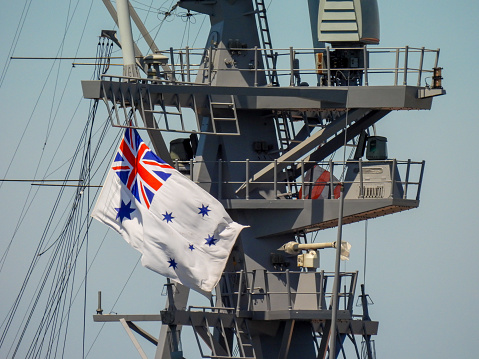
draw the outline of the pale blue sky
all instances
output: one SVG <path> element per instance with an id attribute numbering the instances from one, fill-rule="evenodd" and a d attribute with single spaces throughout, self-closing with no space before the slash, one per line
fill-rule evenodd
<path id="1" fill-rule="evenodd" d="M 477 358 L 476 341 L 473 337 L 479 317 L 475 309 L 479 296 L 479 242 L 476 228 L 479 214 L 478 166 L 475 139 L 479 132 L 475 87 L 479 80 L 477 69 L 479 26 L 477 20 L 479 5 L 476 1 L 449 2 L 404 0 L 395 2 L 378 0 L 381 20 L 381 47 L 411 46 L 442 49 L 439 64 L 443 67 L 444 85 L 448 95 L 434 99 L 432 111 L 404 111 L 390 114 L 377 124 L 378 134 L 388 137 L 389 157 L 427 161 L 420 208 L 369 221 L 366 283 L 368 292 L 375 303 L 370 309 L 371 318 L 379 321 L 379 335 L 375 338 L 378 357 L 391 359 L 456 358 Z M 3 158 L 0 162 L 0 176 L 4 176 L 27 123 L 26 131 L 6 179 L 32 178 L 40 161 L 38 177 L 59 168 L 50 178 L 62 178 L 66 166 L 61 167 L 72 155 L 88 114 L 88 101 L 82 99 L 80 80 L 91 78 L 92 66 L 78 66 L 71 70 L 71 61 L 63 61 L 60 69 L 50 61 L 13 60 L 10 64 L 0 90 L 1 122 L 0 140 Z M 77 2 L 53 0 L 47 2 L 27 1 L 31 6 L 12 56 L 95 56 L 97 37 L 102 29 L 111 29 L 113 22 L 100 0 L 93 1 L 87 27 L 79 42 L 90 6 L 90 1 L 80 2 L 66 37 L 64 49 L 60 48 L 67 20 L 68 8 L 75 9 Z M 18 230 L 14 232 L 31 185 L 23 183 L 4 183 L 0 189 L 1 217 L 0 254 L 4 252 L 13 237 L 8 258 L 0 275 L 0 322 L 4 318 L 18 291 L 46 222 L 58 189 L 53 187 L 32 188 L 39 192 Z M 96 308 L 96 291 L 103 290 L 103 308 L 108 313 L 140 256 L 118 236 L 109 232 L 93 264 L 88 284 L 86 348 L 90 347 L 101 326 L 92 322 L 91 316 Z M 274 47 L 311 47 L 306 1 L 273 0 L 268 10 Z M 156 313 L 163 308 L 165 297 L 161 296 L 164 278 L 138 266 L 113 311 L 121 313 Z M 136 357 L 135 350 L 119 324 L 107 324 L 90 352 L 89 358 Z M 0 14 L 0 64 L 5 64 L 25 2 L 4 2 Z M 344 238 L 353 244 L 353 250 L 346 270 L 359 270 L 361 279 L 363 271 L 364 222 L 344 227 Z M 164 25 L 157 38 L 158 47 L 179 46 L 186 26 L 180 17 Z M 81 357 L 82 302 L 80 293 L 73 316 L 75 323 L 70 329 L 69 358 Z M 90 261 L 107 230 L 100 225 L 95 225 L 89 237 Z M 183 338 L 187 358 L 196 358 L 189 348 L 197 346 L 190 335 Z M 198 15 L 189 35 L 191 46 L 204 16 Z M 335 240 L 336 229 L 319 233 L 321 240 Z M 156 14 L 149 14 L 148 29 L 155 27 Z M 324 255 L 321 261 L 326 270 L 332 270 L 333 266 Z M 144 326 L 154 334 L 160 329 L 157 324 Z M 100 123 L 105 119 L 105 109 L 101 107 L 97 119 Z M 6 357 L 10 343 L 0 350 L 0 357 Z M 142 341 L 143 346 L 152 356 L 153 346 Z M 206 39 L 200 37 L 193 46 L 203 46 Z M 49 69 L 53 69 L 40 97 Z M 110 129 L 110 143 L 118 130 Z M 153 7 L 159 8 L 162 2 L 155 0 Z M 39 265 L 43 267 L 47 260 L 42 258 Z M 147 12 L 138 10 L 142 18 Z M 201 30 L 207 30 L 207 21 Z"/>

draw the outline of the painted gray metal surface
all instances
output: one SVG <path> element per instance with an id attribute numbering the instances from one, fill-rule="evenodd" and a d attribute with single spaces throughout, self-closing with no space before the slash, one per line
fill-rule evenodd
<path id="1" fill-rule="evenodd" d="M 379 39 L 376 0 L 341 1 L 341 6 L 350 6 L 354 11 L 356 31 L 355 39 L 325 36 L 322 26 L 328 15 L 324 9 L 338 4 L 332 1 L 309 0 L 314 48 L 309 53 L 313 60 L 320 53 L 326 57 L 326 67 L 314 67 L 310 80 L 312 87 L 303 80 L 307 72 L 299 68 L 299 55 L 291 48 L 286 71 L 290 81 L 287 87 L 275 82 L 275 69 L 270 67 L 271 43 L 265 51 L 259 35 L 256 16 L 266 14 L 261 0 L 226 0 L 208 1 L 182 0 L 177 4 L 186 9 L 210 15 L 211 28 L 197 69 L 192 73 L 188 63 L 177 71 L 172 63 L 150 78 L 127 78 L 106 76 L 100 81 L 82 81 L 84 98 L 102 98 L 115 115 L 112 124 L 120 127 L 128 110 L 134 110 L 134 127 L 147 129 L 156 152 L 166 161 L 173 164 L 160 130 L 200 134 L 197 151 L 190 163 L 181 163 L 186 173 L 203 188 L 221 200 L 233 220 L 251 226 L 242 232 L 233 250 L 217 289 L 215 307 L 182 309 L 186 303 L 185 297 L 158 315 L 96 315 L 93 320 L 101 322 L 116 321 L 129 322 L 149 320 L 163 321 L 155 359 L 170 359 L 167 328 L 191 325 L 198 341 L 202 339 L 212 352 L 202 354 L 209 358 L 326 358 L 332 324 L 332 275 L 321 271 L 301 272 L 295 257 L 285 257 L 277 250 L 285 243 L 305 238 L 304 233 L 337 226 L 339 219 L 339 200 L 332 195 L 335 184 L 331 179 L 326 185 L 330 187 L 329 198 L 311 199 L 299 195 L 299 188 L 306 192 L 305 174 L 334 152 L 388 114 L 391 110 L 430 109 L 433 96 L 444 94 L 443 90 L 421 86 L 426 71 L 420 63 L 416 85 L 407 83 L 413 69 L 399 63 L 402 56 L 406 64 L 410 51 L 426 54 L 428 49 L 396 48 L 396 63 L 392 72 L 394 84 L 373 86 L 368 59 L 373 52 L 363 45 Z M 400 177 L 396 159 L 379 164 L 368 161 L 346 164 L 344 211 L 342 222 L 346 224 L 418 207 L 423 163 L 419 180 L 409 180 L 409 160 L 405 179 Z M 339 294 L 340 308 L 336 323 L 338 348 L 348 335 L 370 336 L 377 334 L 378 323 L 363 315 L 362 319 L 353 318 L 353 306 L 358 272 L 340 272 L 339 279 L 348 289 Z M 157 118 L 168 117 L 182 121 L 182 108 L 195 111 L 195 129 L 159 127 Z M 277 127 L 282 116 L 304 124 L 293 137 L 284 139 Z M 333 67 L 331 57 L 350 56 L 347 68 Z M 380 168 L 386 176 L 367 176 L 367 169 Z M 417 195 L 411 198 L 407 188 L 417 186 Z M 337 43 L 344 41 L 354 49 L 340 49 Z M 324 41 L 332 43 L 333 48 L 318 49 Z M 258 26 L 269 33 L 266 21 Z M 221 124 L 221 119 L 228 118 L 232 125 Z M 180 54 L 189 57 L 190 48 Z M 239 350 L 238 356 L 233 354 L 234 345 Z"/>

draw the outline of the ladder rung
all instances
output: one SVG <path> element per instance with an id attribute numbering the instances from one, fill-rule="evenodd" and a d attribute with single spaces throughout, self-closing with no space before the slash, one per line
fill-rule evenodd
<path id="1" fill-rule="evenodd" d="M 159 111 L 157 110 L 143 110 L 146 112 L 151 113 L 155 113 L 171 115 L 182 115 L 182 113 L 176 112 Z"/>
<path id="2" fill-rule="evenodd" d="M 216 121 L 237 121 L 237 118 L 231 118 L 233 117 L 227 118 L 214 117 L 213 119 Z"/>
<path id="3" fill-rule="evenodd" d="M 211 105 L 226 105 L 233 106 L 234 104 L 235 103 L 230 103 L 214 102 L 210 102 Z"/>

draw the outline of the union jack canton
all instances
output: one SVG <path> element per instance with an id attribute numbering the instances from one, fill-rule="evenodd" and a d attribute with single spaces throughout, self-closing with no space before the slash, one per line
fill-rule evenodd
<path id="1" fill-rule="evenodd" d="M 149 209 L 154 197 L 156 193 L 163 184 L 172 175 L 160 169 L 174 169 L 153 153 L 149 147 L 145 144 L 135 129 L 127 128 L 114 161 L 112 168 L 118 176 L 122 182 L 131 192 L 138 201 Z"/>

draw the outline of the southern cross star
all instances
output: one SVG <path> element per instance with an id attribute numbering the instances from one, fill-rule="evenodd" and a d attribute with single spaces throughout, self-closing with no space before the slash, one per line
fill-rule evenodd
<path id="1" fill-rule="evenodd" d="M 127 204 L 124 203 L 122 199 L 121 202 L 120 208 L 116 208 L 114 209 L 118 212 L 116 218 L 117 219 L 119 218 L 121 223 L 125 218 L 131 219 L 131 218 L 130 214 L 135 211 L 135 208 L 131 208 L 131 201 Z"/>
<path id="2" fill-rule="evenodd" d="M 208 212 L 211 211 L 208 207 L 210 207 L 208 206 L 210 205 L 206 206 L 202 204 L 202 205 L 201 209 L 200 207 L 197 208 L 201 211 L 197 213 L 202 215 L 203 218 L 206 214 L 206 216 L 209 216 Z"/>
<path id="3" fill-rule="evenodd" d="M 164 218 L 163 219 L 164 222 L 166 220 L 167 223 L 172 222 L 172 221 L 175 217 L 172 216 L 172 212 L 168 213 L 166 210 L 165 214 L 162 214 Z"/>
<path id="4" fill-rule="evenodd" d="M 215 241 L 216 242 L 218 239 L 214 238 L 214 236 L 212 235 L 208 235 L 208 238 L 205 238 L 206 242 L 205 244 L 206 244 L 211 247 L 211 245 L 216 245 Z"/>
<path id="5" fill-rule="evenodd" d="M 174 259 L 170 258 L 171 259 L 167 262 L 170 264 L 169 267 L 173 267 L 173 268 L 175 271 L 178 265 Z"/>

